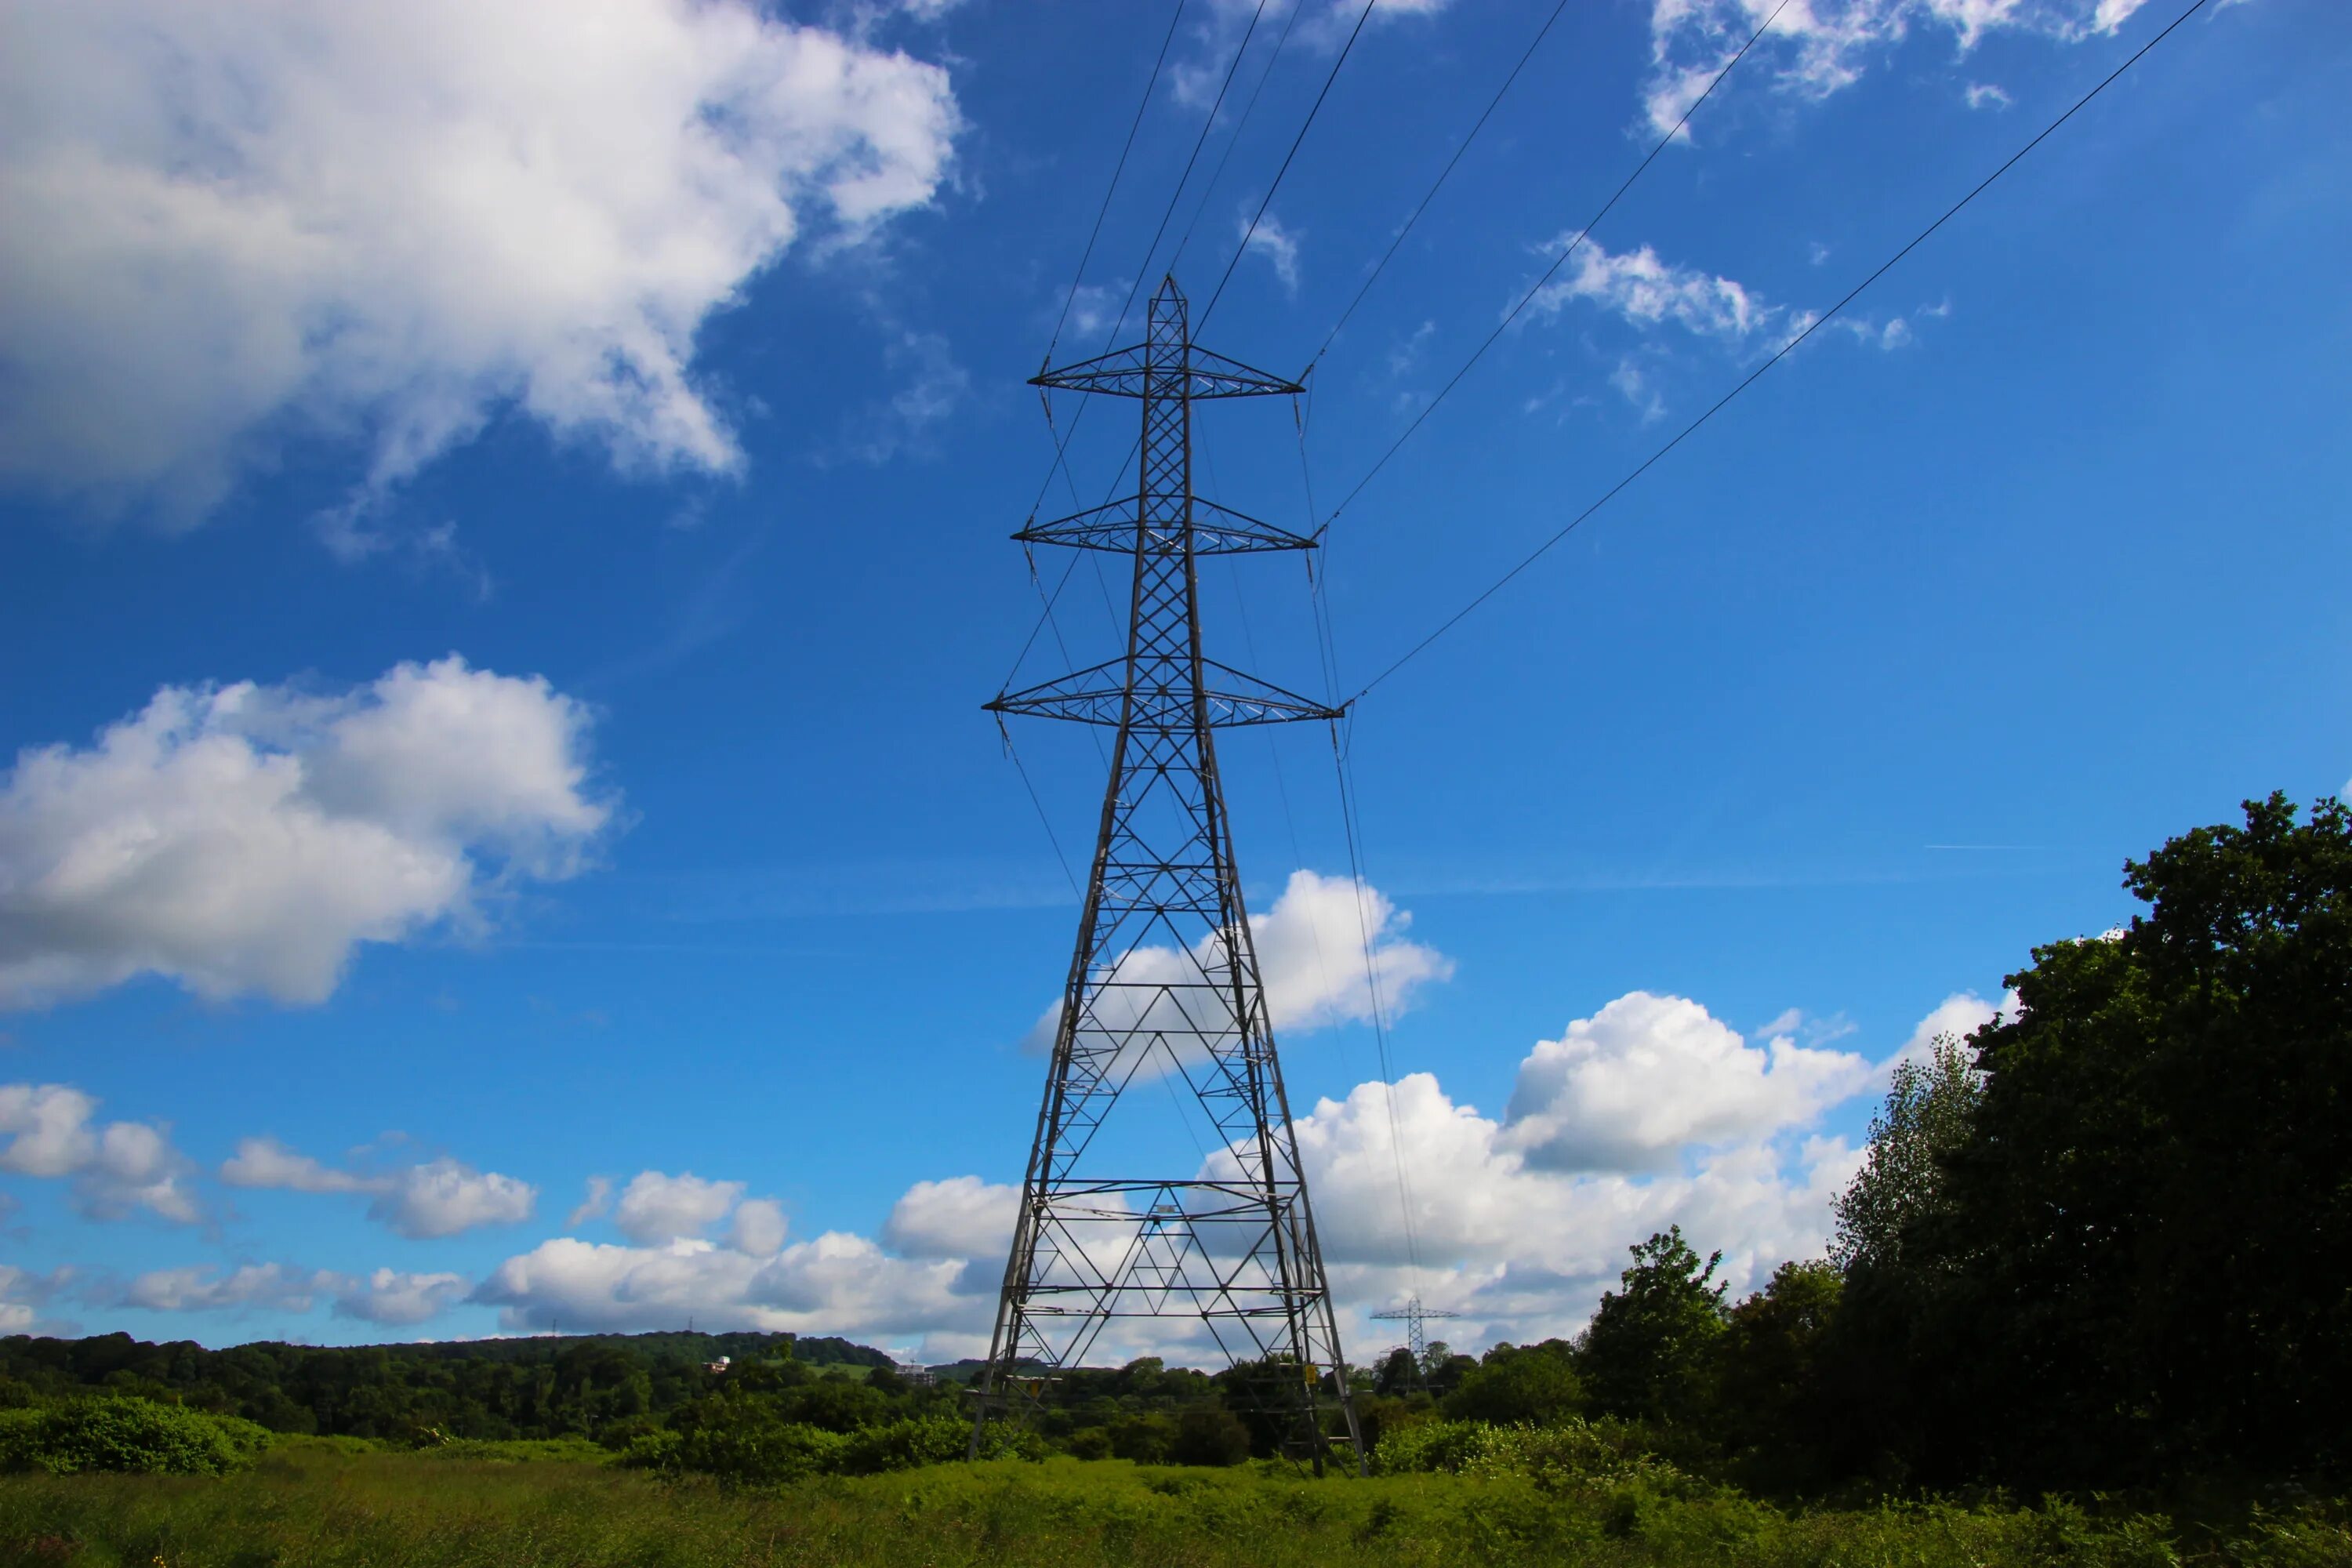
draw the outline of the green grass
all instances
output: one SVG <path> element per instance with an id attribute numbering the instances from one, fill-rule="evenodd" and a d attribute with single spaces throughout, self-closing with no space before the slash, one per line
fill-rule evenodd
<path id="1" fill-rule="evenodd" d="M 882 1476 L 809 1481 L 770 1491 L 732 1490 L 539 1454 L 370 1452 L 296 1439 L 273 1449 L 251 1469 L 222 1479 L 111 1475 L 0 1477 L 0 1563 L 110 1568 L 698 1568 L 709 1564 L 863 1564 L 971 1568 L 1268 1568 L 1512 1563 L 1791 1568 L 2007 1568 L 2013 1564 L 2129 1568 L 2190 1562 L 2300 1568 L 2352 1563 L 2352 1532 L 2316 1518 L 2255 1527 L 2232 1542 L 2175 1543 L 2157 1520 L 1943 1504 L 1790 1515 L 1727 1492 L 1667 1498 L 1636 1485 L 1548 1487 L 1531 1479 L 1432 1474 L 1316 1481 L 1259 1466 L 1229 1470 L 1145 1469 L 1117 1462 L 952 1465 Z"/>

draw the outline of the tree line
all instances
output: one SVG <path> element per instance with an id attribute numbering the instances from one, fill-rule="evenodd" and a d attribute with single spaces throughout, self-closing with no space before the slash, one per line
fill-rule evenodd
<path id="1" fill-rule="evenodd" d="M 2145 907 L 2124 928 L 2042 945 L 2009 982 L 2014 1011 L 1896 1068 L 1861 1173 L 1839 1201 L 1831 1258 L 1781 1265 L 1763 1289 L 1735 1304 L 1679 1228 L 1649 1238 L 1578 1340 L 1381 1368 L 1389 1393 L 1428 1381 L 1445 1415 L 1500 1423 L 1582 1415 L 1640 1424 L 1677 1464 L 1727 1471 L 1764 1491 L 1814 1490 L 1860 1482 L 1906 1489 L 1994 1484 L 2023 1492 L 2299 1481 L 2340 1492 L 2352 1454 L 2352 813 L 2330 798 L 2302 817 L 2285 796 L 2245 803 L 2243 821 L 2186 833 L 2126 868 L 2124 885 Z"/>

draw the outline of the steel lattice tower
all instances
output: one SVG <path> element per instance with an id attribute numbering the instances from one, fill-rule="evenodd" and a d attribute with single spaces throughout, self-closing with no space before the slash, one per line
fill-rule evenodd
<path id="1" fill-rule="evenodd" d="M 1016 533 L 1019 541 L 1123 553 L 1132 559 L 1132 589 L 1125 657 L 995 700 L 989 711 L 1059 718 L 1116 729 L 1097 837 L 988 1363 L 978 1382 L 973 1452 L 989 1421 L 1038 1397 L 1055 1369 L 1077 1366 L 1107 1329 L 1122 1319 L 1196 1319 L 1232 1361 L 1265 1359 L 1265 1409 L 1283 1421 L 1287 1450 L 1321 1468 L 1327 1448 L 1344 1444 L 1361 1463 L 1359 1433 L 1239 877 L 1212 737 L 1220 727 L 1329 718 L 1337 711 L 1209 660 L 1202 652 L 1196 566 L 1200 555 L 1312 549 L 1314 541 L 1193 496 L 1192 404 L 1207 399 L 1299 394 L 1301 386 L 1201 349 L 1189 340 L 1186 299 L 1170 277 L 1151 300 L 1145 342 L 1038 375 L 1032 384 L 1141 400 L 1140 482 L 1128 498 Z M 1204 1110 L 1222 1145 L 1192 1179 L 1153 1177 L 1110 1164 L 1096 1137 L 1129 1087 L 1161 1076 Z"/>

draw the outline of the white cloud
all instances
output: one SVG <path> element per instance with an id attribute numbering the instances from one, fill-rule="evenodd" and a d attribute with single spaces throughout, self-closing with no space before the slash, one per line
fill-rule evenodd
<path id="1" fill-rule="evenodd" d="M 231 1158 L 224 1163 L 219 1173 L 223 1181 L 232 1186 L 310 1193 L 350 1193 L 376 1191 L 375 1179 L 327 1166 L 310 1156 L 303 1155 L 271 1138 L 256 1137 L 241 1140 Z"/>
<path id="2" fill-rule="evenodd" d="M 698 1327 L 873 1336 L 983 1332 L 993 1309 L 993 1290 L 966 1292 L 962 1262 L 891 1258 L 866 1237 L 828 1232 L 764 1258 L 698 1240 L 680 1239 L 657 1247 L 600 1245 L 560 1237 L 504 1262 L 473 1292 L 472 1300 L 501 1308 L 501 1324 L 509 1329 L 546 1329 L 558 1322 L 580 1330 L 637 1331 L 683 1327 L 690 1317 Z"/>
<path id="3" fill-rule="evenodd" d="M 410 1167 L 397 1174 L 370 1206 L 370 1215 L 385 1223 L 399 1235 L 413 1238 L 434 1238 L 456 1235 L 478 1226 L 520 1223 L 532 1215 L 538 1188 L 511 1176 L 478 1171 L 453 1159 L 444 1157 Z"/>
<path id="4" fill-rule="evenodd" d="M 231 1186 L 320 1194 L 366 1194 L 373 1197 L 368 1215 L 404 1237 L 418 1239 L 445 1237 L 484 1226 L 515 1224 L 531 1217 L 538 1188 L 515 1177 L 480 1171 L 446 1155 L 389 1171 L 363 1172 L 332 1168 L 267 1137 L 242 1139 L 219 1174 Z"/>
<path id="5" fill-rule="evenodd" d="M 709 1181 L 687 1173 L 674 1176 L 650 1170 L 640 1173 L 623 1189 L 614 1214 L 614 1226 L 632 1242 L 646 1247 L 697 1237 L 729 1214 L 745 1190 L 745 1183 Z"/>
<path id="6" fill-rule="evenodd" d="M 1626 1263 L 1626 1247 L 1676 1223 L 1702 1250 L 1719 1249 L 1734 1292 L 1759 1288 L 1781 1261 L 1822 1256 L 1832 1230 L 1832 1201 L 1858 1170 L 1864 1152 L 1814 1129 L 1831 1103 L 1877 1088 L 1885 1073 L 1857 1055 L 1796 1045 L 1804 1018 L 1783 1014 L 1759 1049 L 1692 1002 L 1633 992 L 1528 1052 L 1519 1075 L 1527 1099 L 1498 1120 L 1454 1100 L 1425 1072 L 1320 1100 L 1295 1124 L 1336 1296 L 1352 1314 L 1395 1303 L 1412 1292 L 1464 1316 L 1446 1337 L 1465 1345 L 1573 1333 Z M 919 1338 L 936 1360 L 983 1350 L 1019 1191 L 968 1175 L 915 1184 L 893 1206 L 877 1242 L 838 1231 L 760 1257 L 689 1237 L 657 1246 L 600 1246 L 558 1237 L 504 1262 L 471 1298 L 499 1308 L 504 1327 L 638 1330 L 684 1325 Z M 1191 1327 L 1162 1322 L 1129 1324 L 1095 1347 L 1095 1362 L 1160 1351 L 1182 1358 L 1213 1357 Z M 1369 1360 L 1394 1331 L 1359 1315 L 1342 1325 L 1352 1355 Z M 1411 1268 L 1398 1192 L 1401 1146 L 1422 1268 Z M 1202 1176 L 1231 1176 L 1234 1155 L 1221 1151 L 1202 1161 Z M 1960 1016 L 1957 997 L 1921 1022 L 1920 1035 Z M 1662 1103 L 1633 1105 L 1622 1128 L 1604 1114 L 1646 1091 Z"/>
<path id="7" fill-rule="evenodd" d="M 610 1177 L 597 1175 L 587 1178 L 583 1202 L 567 1215 L 565 1229 L 575 1229 L 591 1219 L 600 1217 L 609 1211 L 612 1200 L 614 1184 Z"/>
<path id="8" fill-rule="evenodd" d="M 1809 1048 L 1780 1034 L 1760 1050 L 1693 1001 L 1636 991 L 1612 1002 L 1589 1019 L 1574 1020 L 1560 1039 L 1539 1042 L 1522 1062 L 1507 1112 L 1508 1142 L 1534 1165 L 1566 1171 L 1653 1171 L 1673 1168 L 1688 1150 L 1760 1141 L 1805 1123 L 1870 1082 L 1872 1064 L 1852 1053 Z"/>
<path id="9" fill-rule="evenodd" d="M 1758 1287 L 1780 1261 L 1820 1256 L 1831 1232 L 1830 1201 L 1857 1166 L 1858 1155 L 1838 1140 L 1807 1139 L 1791 1150 L 1748 1142 L 1693 1155 L 1682 1168 L 1650 1175 L 1544 1169 L 1528 1161 L 1510 1127 L 1450 1099 L 1429 1074 L 1412 1074 L 1396 1085 L 1394 1128 L 1384 1086 L 1364 1083 L 1341 1101 L 1321 1100 L 1297 1129 L 1336 1296 L 1360 1311 L 1391 1303 L 1414 1291 L 1465 1318 L 1447 1337 L 1470 1344 L 1573 1333 L 1625 1264 L 1625 1247 L 1677 1222 L 1702 1248 L 1725 1250 L 1725 1276 L 1738 1291 Z M 1395 1153 L 1402 1137 L 1422 1269 L 1411 1268 L 1401 1218 Z M 1368 1359 L 1393 1331 L 1360 1320 L 1346 1339 L 1357 1357 Z"/>
<path id="10" fill-rule="evenodd" d="M 191 1164 L 170 1142 L 167 1128 L 135 1121 L 93 1122 L 98 1100 L 65 1084 L 0 1084 L 0 1133 L 12 1135 L 0 1152 L 0 1171 L 43 1178 L 69 1178 L 76 1205 L 89 1217 L 114 1220 L 140 1209 L 173 1223 L 192 1224 L 203 1217 L 195 1198 L 184 1184 Z"/>
<path id="11" fill-rule="evenodd" d="M 1782 313 L 1735 279 L 1664 262 L 1649 245 L 1615 256 L 1588 236 L 1576 247 L 1569 273 L 1540 289 L 1532 304 L 1538 316 L 1555 316 L 1573 299 L 1591 300 L 1638 326 L 1653 326 L 1670 321 L 1696 335 L 1738 342 L 1762 331 Z M 1564 249 L 1578 237 L 1573 233 L 1562 236 L 1548 248 Z"/>
<path id="12" fill-rule="evenodd" d="M 404 1273 L 382 1267 L 364 1279 L 335 1281 L 333 1312 L 336 1317 L 387 1325 L 412 1325 L 430 1320 L 464 1297 L 467 1282 L 456 1273 Z"/>
<path id="13" fill-rule="evenodd" d="M 1955 993 L 1942 1002 L 1920 1021 L 1902 1047 L 1880 1066 L 1881 1079 L 1898 1063 L 1925 1061 L 1935 1039 L 1947 1034 L 1963 1039 L 1993 1019 L 1997 1013 L 2014 1019 L 2021 1010 L 2021 999 L 2014 990 L 2005 992 L 1997 1003 L 1988 1003 L 1972 992 Z"/>
<path id="14" fill-rule="evenodd" d="M 730 1226 L 728 1245 L 738 1251 L 754 1257 L 768 1257 L 782 1248 L 790 1226 L 781 1203 L 770 1197 L 744 1200 L 736 1208 Z"/>
<path id="15" fill-rule="evenodd" d="M 1002 1257 L 1010 1247 L 1019 1211 L 1021 1190 L 1018 1186 L 987 1183 L 973 1174 L 915 1184 L 895 1205 L 882 1231 L 885 1243 L 906 1257 L 928 1259 Z"/>
<path id="16" fill-rule="evenodd" d="M 1550 255 L 1574 247 L 1563 273 L 1538 289 L 1529 304 L 1534 320 L 1557 321 L 1573 301 L 1589 301 L 1643 332 L 1669 324 L 1737 352 L 1774 350 L 1812 328 L 1819 312 L 1790 310 L 1734 279 L 1664 260 L 1648 244 L 1621 254 L 1571 231 L 1540 247 Z M 1609 381 L 1648 421 L 1663 415 L 1664 405 L 1648 374 L 1633 358 L 1621 356 Z M 1912 342 L 1911 327 L 1899 316 L 1883 322 L 1858 316 L 1843 316 L 1832 324 L 1861 343 L 1890 351 Z"/>
<path id="17" fill-rule="evenodd" d="M 159 1311 L 204 1311 L 252 1307 L 304 1313 L 311 1309 L 316 1296 L 336 1289 L 338 1279 L 330 1273 L 297 1270 L 277 1264 L 242 1266 L 224 1274 L 215 1266 L 204 1265 L 155 1270 L 141 1274 L 121 1289 L 115 1301 L 117 1305 Z"/>
<path id="18" fill-rule="evenodd" d="M 1742 74 L 1770 68 L 1774 89 L 1811 100 L 1824 99 L 1859 80 L 1872 64 L 1920 24 L 1949 32 L 1958 53 L 1965 57 L 1989 31 L 2011 31 L 2066 42 L 2113 32 L 2139 9 L 2146 0 L 1800 0 L 1780 10 L 1779 0 L 1652 0 L 1652 71 L 1643 91 L 1645 116 L 1654 134 L 1668 132 L 1756 29 L 1779 9 L 1778 18 L 1741 68 Z"/>
<path id="19" fill-rule="evenodd" d="M 428 665 L 403 664 L 357 689 L 321 697 L 288 686 L 164 687 L 141 713 L 110 726 L 85 750 L 56 745 L 23 752 L 0 783 L 0 1006 L 22 1007 L 77 996 L 149 973 L 173 977 L 209 1000 L 257 992 L 287 1003 L 320 1002 L 333 991 L 357 943 L 403 940 L 437 922 L 480 923 L 486 900 L 521 879 L 561 879 L 579 871 L 614 818 L 615 804 L 588 785 L 588 710 L 540 679 L 473 669 L 455 655 Z"/>
<path id="20" fill-rule="evenodd" d="M 71 1333 L 70 1326 L 50 1324 L 42 1318 L 41 1310 L 52 1297 L 72 1280 L 71 1269 L 59 1269 L 43 1277 L 15 1266 L 0 1264 L 0 1335 L 28 1333 L 55 1333 L 64 1338 Z"/>
<path id="21" fill-rule="evenodd" d="M 1295 299 L 1299 286 L 1297 237 L 1285 229 L 1270 211 L 1259 218 L 1253 231 L 1246 217 L 1237 218 L 1234 234 L 1237 242 L 1246 237 L 1246 249 L 1264 256 L 1272 267 L 1286 293 Z"/>
<path id="22" fill-rule="evenodd" d="M 1964 91 L 1965 104 L 1971 110 L 1979 110 L 1989 106 L 2000 110 L 2005 110 L 2011 106 L 2012 100 L 2010 94 L 1997 84 L 1982 84 L 1971 82 L 1967 85 Z"/>
<path id="23" fill-rule="evenodd" d="M 1424 986 L 1451 977 L 1454 962 L 1435 950 L 1406 937 L 1412 918 L 1370 885 L 1300 869 L 1293 872 L 1270 909 L 1249 917 L 1268 1010 L 1277 1035 L 1372 1019 L 1375 981 L 1382 1016 L 1391 1018 L 1411 1007 Z M 1189 952 L 1164 946 L 1138 946 L 1118 961 L 1118 989 L 1105 992 L 1097 1007 L 1105 1028 L 1126 1031 L 1161 1026 L 1181 1012 L 1192 1017 L 1230 1016 L 1230 1009 L 1209 996 L 1202 972 L 1221 965 L 1220 944 L 1213 932 L 1202 937 Z M 1051 1048 L 1061 1007 L 1058 1001 L 1044 1012 L 1024 1043 L 1034 1052 Z"/>
<path id="24" fill-rule="evenodd" d="M 530 0 L 259 0 L 224 8 L 152 0 L 83 0 L 72 5 L 15 7 L 0 67 L 0 374 L 13 389 L 0 416 L 0 480 L 186 522 L 200 517 L 289 434 L 321 433 L 365 447 L 371 488 L 395 483 L 511 405 L 561 437 L 596 442 L 625 469 L 733 471 L 741 447 L 692 364 L 697 331 L 805 232 L 842 243 L 930 200 L 947 173 L 960 119 L 945 70 L 740 0 L 607 0 L 591 12 Z"/>

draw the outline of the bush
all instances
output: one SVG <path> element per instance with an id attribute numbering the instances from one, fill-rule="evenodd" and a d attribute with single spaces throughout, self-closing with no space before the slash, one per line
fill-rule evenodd
<path id="1" fill-rule="evenodd" d="M 969 1450 L 971 1429 L 970 1421 L 950 1415 L 906 1418 L 883 1426 L 865 1428 L 852 1436 L 837 1464 L 841 1473 L 869 1474 L 964 1459 Z"/>
<path id="2" fill-rule="evenodd" d="M 1185 1410 L 1179 1418 L 1173 1441 L 1170 1444 L 1168 1457 L 1175 1465 L 1221 1467 L 1238 1464 L 1251 1457 L 1251 1433 L 1244 1422 L 1231 1412 L 1213 1408 Z"/>
<path id="3" fill-rule="evenodd" d="M 99 1471 L 219 1476 L 247 1466 L 272 1436 L 256 1424 L 142 1399 L 120 1396 L 0 1411 L 0 1471 L 63 1474 Z"/>
<path id="4" fill-rule="evenodd" d="M 1493 1352 L 1486 1363 L 1465 1374 L 1460 1384 L 1442 1403 L 1448 1417 L 1501 1425 L 1546 1422 L 1576 1412 L 1586 1402 L 1583 1386 L 1564 1355 L 1548 1347 Z"/>

